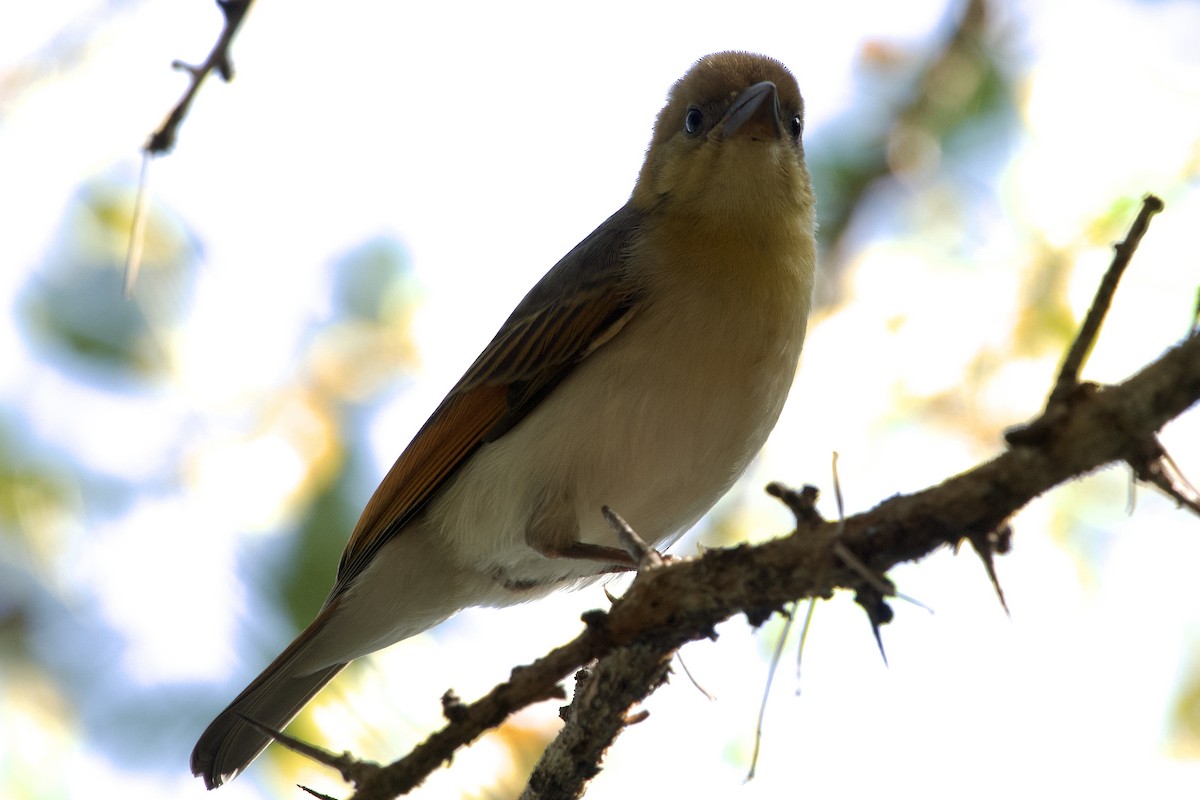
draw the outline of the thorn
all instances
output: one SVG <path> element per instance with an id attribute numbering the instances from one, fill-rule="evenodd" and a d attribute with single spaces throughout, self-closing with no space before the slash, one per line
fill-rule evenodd
<path id="1" fill-rule="evenodd" d="M 994 554 L 1005 554 L 1010 551 L 1013 532 L 1011 525 L 1006 522 L 984 535 L 967 535 L 967 539 L 982 562 L 999 600 L 1007 616 L 1011 617 L 1011 612 L 1008 606 L 995 569 Z"/>
<path id="2" fill-rule="evenodd" d="M 922 610 L 927 612 L 931 615 L 935 614 L 934 609 L 924 603 L 909 595 L 897 591 L 893 594 L 897 599 L 902 600 Z"/>
<path id="3" fill-rule="evenodd" d="M 1135 513 L 1138 496 L 1137 490 L 1138 488 L 1138 475 L 1136 469 L 1132 469 L 1130 479 L 1128 483 L 1127 492 L 1126 512 L 1127 516 L 1131 516 Z"/>
<path id="4" fill-rule="evenodd" d="M 893 610 L 884 599 L 884 595 L 880 593 L 872 585 L 866 585 L 861 587 L 856 591 L 855 600 L 866 612 L 878 647 L 886 667 L 888 662 L 880 631 L 881 626 L 892 621 L 894 614 Z"/>
<path id="5" fill-rule="evenodd" d="M 222 80 L 227 83 L 232 81 L 234 74 L 232 63 L 226 54 L 222 54 L 216 60 L 214 64 L 214 69 Z"/>
<path id="6" fill-rule="evenodd" d="M 683 659 L 680 651 L 677 650 L 675 654 L 676 659 L 679 663 L 684 673 L 694 687 L 710 701 L 715 701 L 716 697 L 706 690 L 696 679 L 690 671 Z"/>
<path id="7" fill-rule="evenodd" d="M 126 299 L 132 298 L 141 264 L 144 246 L 146 221 L 149 213 L 149 166 L 153 158 L 151 150 L 145 150 L 143 155 L 131 226 L 123 283 L 123 294 Z"/>
<path id="8" fill-rule="evenodd" d="M 839 529 L 839 536 L 844 528 L 845 519 L 843 498 L 840 483 L 840 479 L 838 468 L 839 455 L 837 451 L 833 451 L 831 458 L 831 469 L 832 479 L 834 484 L 835 498 L 838 511 Z"/>
<path id="9" fill-rule="evenodd" d="M 891 596 L 896 594 L 895 586 L 888 578 L 873 571 L 861 560 L 841 541 L 836 541 L 833 546 L 834 553 L 853 571 L 882 596 Z"/>
<path id="10" fill-rule="evenodd" d="M 1152 441 L 1146 448 L 1146 453 L 1140 457 L 1127 459 L 1138 480 L 1151 484 L 1175 501 L 1179 507 L 1187 508 L 1195 513 L 1200 515 L 1200 494 L 1182 473 L 1177 464 L 1156 437 L 1152 437 Z"/>
<path id="11" fill-rule="evenodd" d="M 338 799 L 326 794 L 319 792 L 301 784 L 297 784 L 298 788 L 312 796 L 318 798 L 318 800 L 338 800 Z"/>

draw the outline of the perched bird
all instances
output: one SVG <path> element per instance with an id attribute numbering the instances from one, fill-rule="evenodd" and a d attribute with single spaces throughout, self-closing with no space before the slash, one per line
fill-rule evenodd
<path id="1" fill-rule="evenodd" d="M 435 626 L 464 607 L 510 605 L 633 566 L 600 510 L 612 506 L 652 547 L 666 547 L 699 519 L 746 469 L 777 421 L 794 377 L 809 314 L 815 269 L 814 200 L 802 149 L 803 104 L 796 80 L 780 62 L 755 54 L 728 52 L 703 57 L 673 86 L 658 120 L 630 200 L 566 255 L 534 286 L 396 461 L 366 506 L 342 555 L 333 588 L 317 617 L 205 730 L 192 753 L 191 768 L 212 789 L 240 773 L 270 742 L 243 717 L 280 729 L 348 662 Z"/>

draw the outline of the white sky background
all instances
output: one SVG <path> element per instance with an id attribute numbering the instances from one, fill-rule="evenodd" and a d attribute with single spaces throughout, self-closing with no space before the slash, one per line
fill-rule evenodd
<path id="1" fill-rule="evenodd" d="M 149 478 L 181 420 L 222 414 L 290 376 L 304 324 L 325 314 L 329 264 L 363 239 L 390 233 L 406 243 L 424 298 L 415 329 L 424 372 L 374 422 L 379 475 L 535 279 L 627 198 L 666 90 L 700 54 L 742 48 L 776 56 L 794 70 L 805 92 L 810 133 L 855 101 L 854 65 L 865 39 L 920 44 L 943 16 L 943 3 L 607 3 L 602 6 L 259 2 L 234 43 L 235 83 L 204 86 L 172 155 L 153 164 L 153 196 L 184 218 L 204 247 L 193 308 L 179 341 L 180 392 L 136 401 L 77 386 L 37 360 L 11 322 L 17 290 L 42 262 L 70 197 L 90 178 L 137 175 L 140 145 L 183 91 L 184 79 L 167 68 L 172 59 L 198 62 L 216 40 L 220 15 L 204 0 L 150 0 L 114 7 L 85 2 L 34 3 L 0 11 L 0 68 L 21 63 L 63 28 L 87 24 L 86 61 L 0 107 L 0 363 L 0 403 L 20 408 L 35 436 L 93 468 Z M 1067 489 L 1089 502 L 1085 523 L 1112 534 L 1097 573 L 1088 576 L 1048 535 L 1057 508 L 1040 501 L 1017 520 L 1016 552 L 998 563 L 1014 618 L 1003 616 L 974 557 L 939 555 L 893 576 L 936 614 L 897 603 L 898 620 L 884 631 L 891 668 L 883 668 L 861 612 L 845 599 L 819 607 L 798 701 L 789 655 L 779 673 L 757 780 L 741 785 L 771 640 L 730 622 L 717 642 L 686 647 L 687 666 L 719 701 L 710 704 L 680 676 L 650 700 L 651 718 L 620 738 L 589 797 L 822 797 L 1192 796 L 1200 780 L 1199 762 L 1173 759 L 1164 739 L 1171 695 L 1200 643 L 1200 614 L 1191 588 L 1200 554 L 1200 525 L 1143 490 L 1135 516 L 1125 517 L 1126 477 L 1115 471 Z M 1200 7 L 1193 3 L 1076 2 L 1021 6 L 1010 13 L 1029 66 L 1023 104 L 1030 135 L 990 195 L 1008 225 L 1036 227 L 1053 244 L 1071 242 L 1118 198 L 1169 187 L 1168 213 L 1156 221 L 1087 372 L 1092 378 L 1119 380 L 1182 334 L 1198 280 L 1195 163 L 1200 154 Z M 829 452 L 838 449 L 850 513 L 970 466 L 993 451 L 887 416 L 893 388 L 932 393 L 956 382 L 970 353 L 1009 334 L 1018 294 L 1020 245 L 1006 229 L 976 274 L 941 272 L 920 253 L 876 242 L 855 263 L 848 305 L 814 323 L 793 402 L 741 503 L 762 532 L 786 530 L 787 516 L 754 487 L 772 478 L 819 483 L 830 499 Z M 57 567 L 64 584 L 84 584 L 127 635 L 129 679 L 151 686 L 253 674 L 231 647 L 241 611 L 233 564 L 241 535 L 263 529 L 287 488 L 262 489 L 263 474 L 290 474 L 270 457 L 215 460 L 192 496 L 158 497 L 116 524 L 80 533 L 71 563 Z M 604 603 L 599 588 L 512 610 L 468 612 L 450 631 L 390 649 L 362 679 L 363 700 L 334 692 L 322 714 L 331 746 L 381 760 L 403 751 L 372 729 L 408 725 L 413 742 L 438 725 L 437 697 L 450 685 L 470 700 L 518 664 L 575 634 L 579 611 Z M 128 773 L 89 743 L 77 752 L 12 709 L 0 710 L 0 749 L 44 747 L 63 763 L 71 796 L 119 787 L 123 797 L 201 797 L 181 749 L 174 772 Z M 983 410 L 1013 424 L 1033 413 L 1051 382 L 1053 362 L 1017 363 Z M 1200 479 L 1196 413 L 1167 431 L 1187 474 Z M 220 792 L 227 799 L 291 795 L 256 768 Z M 1082 258 L 1071 285 L 1080 314 L 1108 257 L 1100 249 Z M 453 765 L 485 786 L 493 770 L 486 741 Z M 459 796 L 443 772 L 419 797 Z M 304 782 L 336 795 L 339 785 L 314 770 Z M 226 630 L 227 641 L 200 641 L 191 630 Z M 899 305 L 909 321 L 887 336 Z"/>

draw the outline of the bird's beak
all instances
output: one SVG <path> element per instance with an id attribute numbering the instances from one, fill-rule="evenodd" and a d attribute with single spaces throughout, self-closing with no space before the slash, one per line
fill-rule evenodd
<path id="1" fill-rule="evenodd" d="M 720 128 L 723 138 L 728 138 L 738 133 L 755 138 L 777 139 L 781 137 L 783 128 L 780 118 L 777 89 L 772 81 L 762 81 L 747 88 L 739 95 L 730 107 Z"/>

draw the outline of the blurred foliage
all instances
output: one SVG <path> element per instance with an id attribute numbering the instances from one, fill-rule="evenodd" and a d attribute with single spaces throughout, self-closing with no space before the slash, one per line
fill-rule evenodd
<path id="1" fill-rule="evenodd" d="M 65 605 L 88 597 L 83 587 L 69 588 L 60 597 L 46 590 L 59 584 L 62 561 L 76 548 L 65 537 L 134 501 L 124 480 L 71 461 L 69 471 L 50 458 L 45 443 L 21 430 L 23 422 L 15 417 L 0 424 L 0 708 L 0 727 L 9 732 L 29 727 L 43 737 L 58 729 L 65 744 L 73 741 L 78 726 L 119 760 L 138 765 L 177 765 L 179 742 L 194 735 L 195 719 L 179 710 L 212 706 L 183 685 L 151 690 L 129 681 L 121 633 L 96 607 L 80 614 Z M 416 362 L 409 327 L 417 294 L 404 247 L 392 238 L 376 236 L 333 263 L 330 314 L 311 323 L 296 382 L 281 384 L 251 401 L 224 435 L 212 431 L 192 448 L 184 435 L 175 451 L 176 464 L 161 485 L 137 486 L 134 494 L 145 500 L 188 481 L 218 480 L 238 448 L 243 462 L 257 451 L 276 454 L 281 443 L 303 463 L 302 474 L 280 499 L 301 522 L 298 535 L 286 537 L 295 560 L 284 572 L 250 570 L 254 596 L 283 597 L 297 626 L 309 621 L 332 583 L 333 570 L 357 512 L 347 501 L 366 464 L 364 422 L 375 404 Z M 134 192 L 130 187 L 97 179 L 85 185 L 67 206 L 42 267 L 27 278 L 17 301 L 19 328 L 39 357 L 66 378 L 116 398 L 152 383 L 165 397 L 178 396 L 182 363 L 172 342 L 187 325 L 201 248 L 184 223 L 162 206 L 150 206 L 142 269 L 133 299 L 121 295 Z M 41 762 L 22 750 L 0 745 L 0 785 L 21 797 L 63 796 L 55 781 L 21 774 L 25 765 Z M 149 731 L 175 732 L 146 738 Z M 274 525 L 291 526 L 283 516 Z"/>
<path id="2" fill-rule="evenodd" d="M 1021 304 L 1019 318 L 1012 338 L 1016 354 L 1027 356 L 1043 355 L 1048 352 L 1062 352 L 1064 342 L 1069 342 L 1077 330 L 1078 322 L 1066 302 L 1066 291 L 1074 254 L 1044 246 L 1024 274 L 1026 302 Z"/>
<path id="3" fill-rule="evenodd" d="M 152 206 L 147 217 L 142 273 L 134 300 L 127 300 L 122 293 L 123 272 L 131 227 L 134 196 L 134 188 L 97 181 L 85 187 L 69 206 L 59 232 L 41 270 L 30 277 L 19 306 L 25 329 L 33 340 L 59 359 L 64 368 L 101 375 L 144 379 L 165 377 L 172 365 L 167 341 L 171 330 L 186 318 L 187 299 L 193 286 L 199 247 L 181 221 L 160 206 Z"/>
<path id="4" fill-rule="evenodd" d="M 298 631 L 307 625 L 315 616 L 333 584 L 336 567 L 360 509 L 351 505 L 347 498 L 354 495 L 353 487 L 360 478 L 358 470 L 344 469 L 338 472 L 336 478 L 314 497 L 297 529 L 294 539 L 294 554 L 292 562 L 282 580 L 281 588 L 288 615 Z"/>
<path id="5" fill-rule="evenodd" d="M 47 571 L 61 551 L 64 528 L 78 512 L 74 487 L 59 465 L 53 462 L 46 453 L 37 451 L 36 444 L 16 435 L 11 420 L 0 416 L 0 541 L 6 540 L 10 546 L 0 550 L 0 566 L 11 560 L 28 560 L 32 568 Z M 5 614 L 3 598 L 0 594 L 0 618 Z"/>
<path id="6" fill-rule="evenodd" d="M 401 244 L 391 238 L 376 238 L 366 242 L 341 258 L 334 266 L 333 302 L 337 316 L 383 326 L 391 327 L 406 318 L 413 299 L 407 256 Z"/>
<path id="7" fill-rule="evenodd" d="M 408 334 L 413 311 L 419 301 L 419 294 L 403 246 L 390 238 L 376 238 L 366 242 L 339 258 L 333 267 L 332 297 L 335 317 L 316 332 L 309 356 L 315 381 L 324 393 L 345 401 L 363 401 L 371 398 L 392 382 L 397 374 L 414 368 L 418 359 Z"/>
<path id="8" fill-rule="evenodd" d="M 502 748 L 505 754 L 501 761 L 506 767 L 497 773 L 492 783 L 484 789 L 464 792 L 463 800 L 492 800 L 505 797 L 518 797 L 524 788 L 531 772 L 556 732 L 541 725 L 526 725 L 511 719 L 487 735 L 496 744 Z"/>
<path id="9" fill-rule="evenodd" d="M 308 624 L 319 608 L 319 603 L 333 585 L 334 570 L 360 510 L 349 498 L 357 495 L 353 488 L 371 480 L 366 477 L 364 413 L 357 403 L 375 398 L 399 376 L 413 369 L 417 361 L 409 330 L 418 296 L 403 246 L 390 238 L 375 238 L 339 258 L 333 266 L 333 319 L 319 326 L 312 336 L 309 356 L 313 375 L 309 391 L 331 416 L 332 438 L 339 452 L 338 468 L 329 472 L 314 486 L 295 537 L 296 559 L 283 583 L 286 606 L 299 629 Z"/>
<path id="10" fill-rule="evenodd" d="M 871 194 L 892 183 L 915 188 L 931 180 L 945 180 L 971 172 L 967 167 L 992 148 L 1005 147 L 1018 130 L 1012 78 L 1001 66 L 1009 57 L 1004 43 L 990 26 L 985 2 L 970 0 L 959 12 L 951 11 L 943 43 L 908 51 L 884 42 L 870 42 L 861 53 L 862 84 L 856 93 L 867 102 L 858 103 L 841 118 L 812 133 L 806 151 L 818 198 L 818 231 L 824 255 L 823 269 L 827 276 L 845 265 L 845 256 L 857 243 L 843 241 L 859 213 L 874 206 L 868 202 Z M 837 294 L 835 281 L 826 280 L 824 302 L 833 302 L 829 290 Z"/>

